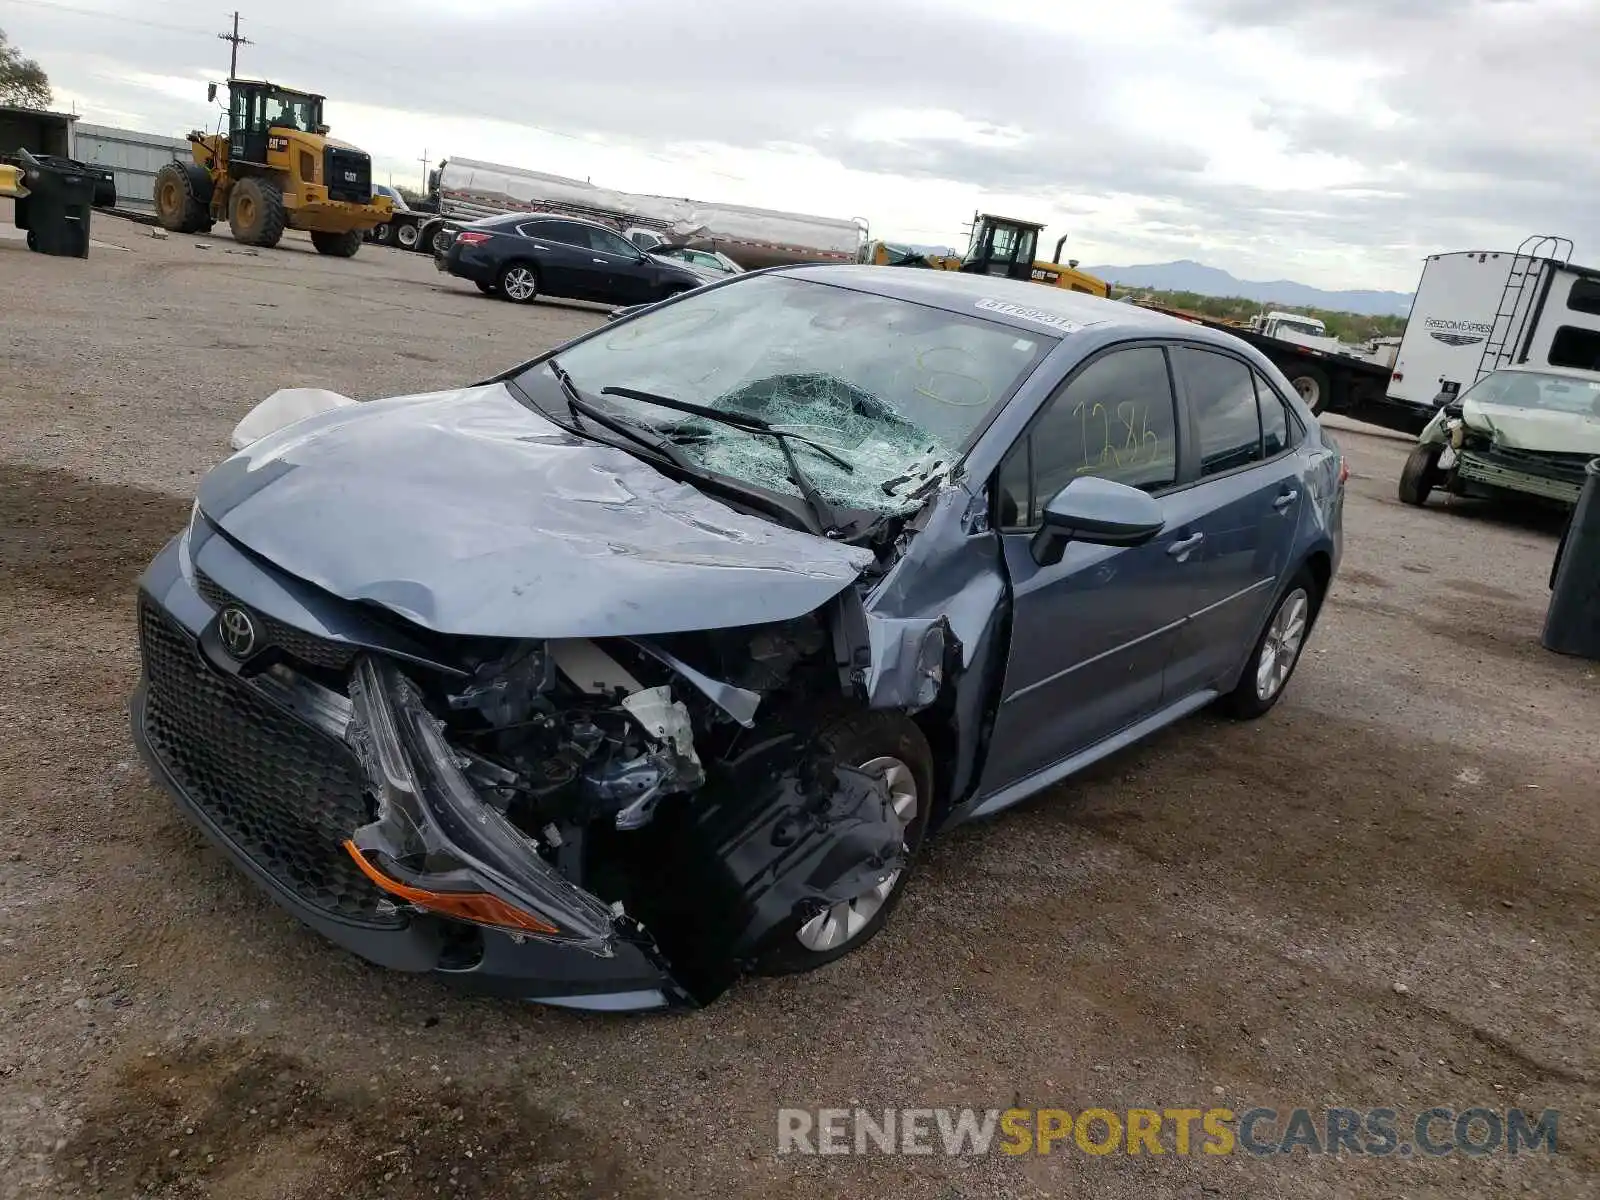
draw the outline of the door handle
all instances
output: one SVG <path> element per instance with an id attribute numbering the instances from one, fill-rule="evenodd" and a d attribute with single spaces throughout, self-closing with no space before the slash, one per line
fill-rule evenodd
<path id="1" fill-rule="evenodd" d="M 547 251 L 548 247 L 535 243 L 532 248 L 536 251 Z"/>
<path id="2" fill-rule="evenodd" d="M 1189 537 L 1170 544 L 1167 548 L 1168 555 L 1173 557 L 1182 559 L 1202 544 L 1205 539 L 1203 533 L 1195 533 Z"/>
<path id="3" fill-rule="evenodd" d="M 601 258 L 595 257 L 591 261 L 596 264 L 604 265 L 606 262 L 606 260 Z"/>
<path id="4" fill-rule="evenodd" d="M 1299 494 L 1298 490 L 1291 490 L 1281 494 L 1273 501 L 1273 507 L 1281 513 L 1288 509 L 1297 499 Z"/>

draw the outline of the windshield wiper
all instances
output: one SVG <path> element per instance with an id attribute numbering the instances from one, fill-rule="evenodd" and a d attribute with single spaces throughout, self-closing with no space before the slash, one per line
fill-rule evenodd
<path id="1" fill-rule="evenodd" d="M 565 368 L 553 357 L 546 360 L 546 364 L 559 381 L 569 409 L 576 421 L 580 415 L 621 436 L 662 456 L 680 469 L 692 474 L 699 474 L 698 470 L 679 448 L 664 436 L 654 434 L 632 423 L 607 413 L 583 398 Z"/>
<path id="2" fill-rule="evenodd" d="M 602 394 L 612 394 L 682 412 L 750 432 L 768 435 L 783 441 L 790 440 L 799 442 L 814 449 L 847 473 L 854 473 L 854 465 L 824 444 L 789 430 L 777 427 L 762 418 L 747 414 L 725 411 L 650 392 L 624 387 L 608 386 L 601 389 Z"/>
<path id="3" fill-rule="evenodd" d="M 790 431 L 774 428 L 762 418 L 723 411 L 660 395 L 628 388 L 608 386 L 602 389 L 602 394 L 612 394 L 682 412 L 749 432 L 774 437 L 785 459 L 791 475 L 814 519 L 814 532 L 822 536 L 841 527 L 840 517 L 834 506 L 823 497 L 808 474 L 802 469 L 789 443 L 792 439 L 813 448 L 848 472 L 853 473 L 854 467 L 825 446 Z"/>

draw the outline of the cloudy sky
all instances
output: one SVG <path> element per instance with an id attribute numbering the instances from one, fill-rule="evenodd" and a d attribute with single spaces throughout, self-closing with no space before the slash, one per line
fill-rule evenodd
<path id="1" fill-rule="evenodd" d="M 786 0 L 336 0 L 240 0 L 242 73 L 326 93 L 333 132 L 372 152 L 378 179 L 416 184 L 424 152 L 512 163 L 628 189 L 869 219 L 877 236 L 952 244 L 975 207 L 1043 220 L 1084 262 L 1126 264 L 1192 257 L 1251 279 L 1291 278 L 1323 287 L 1413 288 L 1423 254 L 1442 249 L 1513 247 L 1528 232 L 1561 232 L 1577 241 L 1577 262 L 1600 258 L 1600 88 L 1592 63 L 1600 38 L 1600 0 Z M 0 26 L 50 73 L 58 104 L 96 122 L 172 134 L 217 123 L 203 85 L 227 74 L 224 0 L 0 0 Z"/>

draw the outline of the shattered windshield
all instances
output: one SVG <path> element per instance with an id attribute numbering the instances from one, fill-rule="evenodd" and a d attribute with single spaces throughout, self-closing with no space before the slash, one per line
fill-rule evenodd
<path id="1" fill-rule="evenodd" d="M 1532 371 L 1515 371 L 1504 370 L 1491 373 L 1471 388 L 1465 395 L 1478 402 L 1491 404 L 1587 416 L 1600 416 L 1600 382 Z"/>
<path id="2" fill-rule="evenodd" d="M 890 514 L 917 507 L 919 484 L 951 466 L 991 409 L 1008 396 L 1054 343 L 1049 337 L 905 301 L 782 276 L 762 276 L 700 294 L 607 330 L 562 352 L 559 360 L 579 390 L 634 422 L 651 425 L 677 442 L 684 455 L 699 467 L 785 494 L 801 495 L 778 439 L 602 391 L 616 386 L 760 419 L 830 449 L 844 464 L 797 439 L 788 443 L 802 470 L 821 495 L 835 505 Z"/>

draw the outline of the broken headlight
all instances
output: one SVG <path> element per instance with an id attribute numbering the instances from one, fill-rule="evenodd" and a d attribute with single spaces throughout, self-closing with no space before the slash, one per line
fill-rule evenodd
<path id="1" fill-rule="evenodd" d="M 596 898 L 569 883 L 539 856 L 540 845 L 479 796 L 462 770 L 462 760 L 445 739 L 441 724 L 428 712 L 415 685 L 391 664 L 364 655 L 358 662 L 351 684 L 352 716 L 348 735 L 366 769 L 378 806 L 377 820 L 353 832 L 345 846 L 368 876 L 384 890 L 419 909 L 517 932 L 578 940 L 598 952 L 606 952 L 613 932 L 610 910 Z"/>

